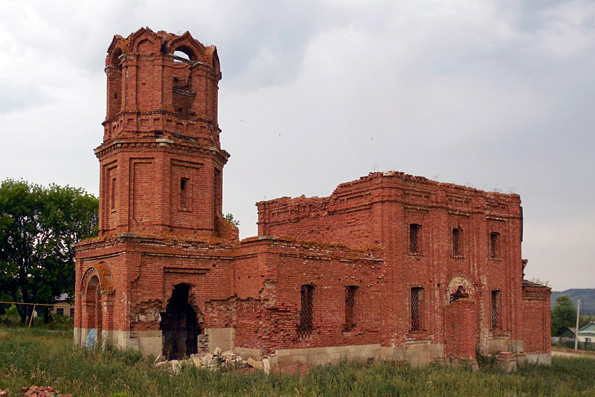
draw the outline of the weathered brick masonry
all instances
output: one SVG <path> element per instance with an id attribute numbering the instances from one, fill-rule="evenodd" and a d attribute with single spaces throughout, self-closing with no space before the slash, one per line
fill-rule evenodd
<path id="1" fill-rule="evenodd" d="M 478 354 L 501 354 L 507 360 L 549 362 L 549 288 L 522 281 L 525 261 L 521 259 L 522 215 L 519 195 L 486 192 L 395 172 L 375 173 L 340 186 L 327 198 L 283 198 L 257 203 L 259 236 L 239 241 L 237 228 L 222 217 L 222 174 L 229 155 L 220 147 L 217 117 L 217 90 L 221 76 L 216 47 L 205 47 L 188 33 L 179 36 L 143 28 L 126 38 L 115 36 L 106 56 L 107 108 L 103 142 L 95 151 L 100 163 L 100 235 L 77 246 L 76 281 L 75 342 L 88 346 L 98 341 L 157 355 L 178 357 L 217 347 L 267 359 L 282 369 L 301 364 L 319 364 L 354 359 L 407 360 L 414 363 L 461 361 L 474 363 Z"/>

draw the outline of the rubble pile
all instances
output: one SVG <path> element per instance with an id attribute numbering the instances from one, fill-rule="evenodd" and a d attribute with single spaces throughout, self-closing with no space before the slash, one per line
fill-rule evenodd
<path id="1" fill-rule="evenodd" d="M 0 397 L 72 397 L 72 394 L 61 394 L 59 390 L 52 388 L 54 387 L 33 386 L 28 387 L 22 387 L 20 394 L 11 393 L 10 389 L 4 390 L 0 390 Z"/>
<path id="2" fill-rule="evenodd" d="M 243 353 L 239 355 L 235 354 L 231 350 L 223 352 L 220 348 L 216 348 L 212 353 L 204 352 L 193 354 L 187 359 L 177 360 L 166 360 L 164 356 L 160 355 L 155 361 L 155 366 L 163 366 L 169 369 L 172 373 L 177 374 L 183 365 L 191 365 L 199 368 L 203 368 L 211 370 L 219 370 L 226 371 L 246 369 L 252 368 L 263 371 L 268 374 L 270 371 L 270 364 L 268 359 L 259 360 L 255 360 L 247 356 Z"/>

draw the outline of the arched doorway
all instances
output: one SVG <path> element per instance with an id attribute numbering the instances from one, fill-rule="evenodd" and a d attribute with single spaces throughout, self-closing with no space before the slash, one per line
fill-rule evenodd
<path id="1" fill-rule="evenodd" d="M 101 287 L 99 279 L 96 274 L 90 278 L 85 291 L 84 309 L 83 318 L 83 327 L 87 329 L 88 332 L 85 343 L 87 347 L 93 347 L 101 338 L 102 325 L 101 292 Z"/>
<path id="2" fill-rule="evenodd" d="M 190 286 L 185 284 L 179 284 L 174 287 L 171 298 L 168 303 L 166 311 L 161 313 L 160 329 L 162 330 L 163 344 L 162 354 L 169 359 L 178 359 L 198 352 L 198 336 L 202 331 L 198 324 L 198 317 L 196 312 L 189 303 L 189 298 Z"/>

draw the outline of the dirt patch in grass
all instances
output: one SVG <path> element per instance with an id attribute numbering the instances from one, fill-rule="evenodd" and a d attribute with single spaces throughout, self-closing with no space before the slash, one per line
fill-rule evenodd
<path id="1" fill-rule="evenodd" d="M 595 351 L 576 350 L 567 348 L 557 347 L 552 347 L 552 357 L 567 357 L 584 358 L 588 358 L 595 359 Z"/>

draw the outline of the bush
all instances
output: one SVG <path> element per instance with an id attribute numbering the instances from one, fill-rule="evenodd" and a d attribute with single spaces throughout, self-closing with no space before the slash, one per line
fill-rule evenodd
<path id="1" fill-rule="evenodd" d="M 4 326 L 15 326 L 21 322 L 21 319 L 17 310 L 16 305 L 12 304 L 6 311 L 4 315 L 0 316 L 0 324 Z"/>

